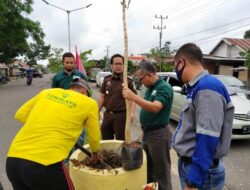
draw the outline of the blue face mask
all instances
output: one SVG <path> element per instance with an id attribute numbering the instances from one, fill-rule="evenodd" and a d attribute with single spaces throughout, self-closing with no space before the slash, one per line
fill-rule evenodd
<path id="1" fill-rule="evenodd" d="M 182 62 L 180 61 L 179 61 L 175 68 L 176 74 L 178 79 L 182 86 L 184 83 L 182 79 L 182 76 L 184 68 L 185 68 L 186 64 L 184 62 L 184 66 L 179 70 L 178 71 L 179 64 Z"/>

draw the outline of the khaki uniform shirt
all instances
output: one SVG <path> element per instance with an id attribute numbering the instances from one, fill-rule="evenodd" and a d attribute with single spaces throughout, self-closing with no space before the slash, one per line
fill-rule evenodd
<path id="1" fill-rule="evenodd" d="M 126 111 L 126 107 L 125 100 L 122 94 L 123 85 L 122 87 L 123 81 L 123 76 L 117 76 L 113 74 L 105 77 L 102 85 L 100 91 L 103 95 L 104 93 L 104 102 L 103 106 L 107 109 L 105 110 L 116 112 Z M 128 77 L 128 86 L 135 94 L 136 92 L 136 91 L 133 84 L 133 80 L 132 79 Z"/>

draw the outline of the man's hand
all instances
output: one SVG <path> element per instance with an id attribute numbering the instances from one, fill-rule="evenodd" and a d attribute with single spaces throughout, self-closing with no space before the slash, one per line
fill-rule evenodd
<path id="1" fill-rule="evenodd" d="M 197 185 L 191 182 L 186 179 L 186 185 L 184 189 L 185 190 L 198 190 L 198 189 Z"/>
<path id="2" fill-rule="evenodd" d="M 128 99 L 129 100 L 133 100 L 133 99 L 135 95 L 128 87 L 123 87 L 122 93 L 124 98 Z"/>
<path id="3" fill-rule="evenodd" d="M 186 186 L 184 189 L 185 190 L 198 190 L 198 188 L 191 188 Z"/>
<path id="4" fill-rule="evenodd" d="M 91 161 L 93 161 L 95 163 L 99 161 L 100 160 L 99 156 L 100 156 L 97 152 L 93 152 L 91 156 Z"/>
<path id="5" fill-rule="evenodd" d="M 135 117 L 134 113 L 131 113 L 131 123 L 133 123 L 135 119 Z"/>

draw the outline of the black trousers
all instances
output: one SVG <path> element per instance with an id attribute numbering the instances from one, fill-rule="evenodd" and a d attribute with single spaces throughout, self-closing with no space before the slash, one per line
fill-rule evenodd
<path id="1" fill-rule="evenodd" d="M 58 163 L 47 166 L 42 165 L 38 163 L 27 160 L 17 158 L 7 157 L 6 168 L 7 175 L 9 179 L 12 184 L 14 190 L 73 190 L 74 188 L 67 171 L 64 167 L 63 161 Z"/>
<path id="2" fill-rule="evenodd" d="M 0 190 L 3 190 L 3 187 L 0 181 Z"/>
<path id="3" fill-rule="evenodd" d="M 170 149 L 170 145 L 169 143 L 171 135 L 171 132 L 168 126 L 164 128 L 146 132 L 144 132 L 143 147 L 146 153 L 147 157 L 147 181 L 148 183 L 153 182 L 158 182 L 159 188 L 159 190 L 172 190 L 171 175 L 171 166 Z"/>
<path id="4" fill-rule="evenodd" d="M 125 140 L 125 128 L 126 116 L 126 112 L 114 113 L 110 113 L 109 111 L 105 111 L 103 121 L 101 126 L 102 140 L 111 140 L 115 138 L 115 139 L 120 140 Z"/>

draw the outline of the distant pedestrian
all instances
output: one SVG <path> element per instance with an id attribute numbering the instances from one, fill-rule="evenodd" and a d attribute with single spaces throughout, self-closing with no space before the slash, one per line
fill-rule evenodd
<path id="1" fill-rule="evenodd" d="M 122 95 L 123 81 L 124 60 L 123 56 L 119 54 L 116 54 L 111 57 L 111 63 L 110 61 L 112 72 L 113 74 L 105 77 L 102 85 L 100 91 L 100 96 L 98 101 L 99 105 L 99 112 L 104 106 L 106 110 L 105 109 L 103 120 L 101 127 L 102 137 L 103 141 L 104 140 L 110 139 L 125 140 L 125 131 L 126 111 L 126 107 L 125 100 Z M 136 90 L 134 88 L 132 79 L 128 77 L 128 86 L 135 94 Z M 133 119 L 135 115 L 136 105 L 133 101 L 132 103 L 131 114 L 131 118 Z"/>
<path id="2" fill-rule="evenodd" d="M 142 108 L 140 114 L 140 121 L 143 132 L 144 132 L 143 141 L 144 148 L 147 154 L 147 177 L 148 183 L 153 182 L 158 182 L 159 186 L 159 190 L 172 190 L 171 177 L 171 164 L 170 153 L 171 131 L 168 125 L 169 124 L 171 107 L 172 107 L 173 97 L 173 92 L 171 86 L 161 78 L 156 75 L 156 70 L 152 63 L 145 61 L 143 61 L 139 66 L 136 72 L 136 75 L 141 83 L 145 85 L 147 88 L 144 99 L 139 96 L 135 94 L 128 88 L 124 87 L 123 91 L 123 95 L 126 99 L 134 101 L 137 104 Z"/>
<path id="3" fill-rule="evenodd" d="M 187 190 L 195 189 L 204 190 L 222 190 L 224 185 L 225 177 L 225 171 L 222 159 L 228 152 L 230 146 L 234 112 L 234 108 L 226 88 L 219 80 L 209 74 L 204 69 L 202 65 L 203 59 L 203 54 L 199 47 L 191 43 L 189 43 L 184 45 L 176 52 L 174 64 L 177 76 L 180 82 L 186 84 L 187 88 L 187 101 L 185 106 L 183 107 L 181 115 L 173 140 L 173 147 L 176 151 L 179 157 L 178 167 L 180 180 L 182 189 Z"/>

